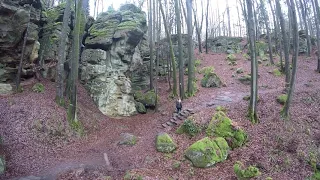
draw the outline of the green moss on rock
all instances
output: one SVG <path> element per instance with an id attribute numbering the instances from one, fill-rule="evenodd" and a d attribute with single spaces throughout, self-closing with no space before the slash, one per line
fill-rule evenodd
<path id="1" fill-rule="evenodd" d="M 272 71 L 273 75 L 274 75 L 278 77 L 282 75 L 282 73 L 278 70 L 280 69 L 275 69 Z"/>
<path id="2" fill-rule="evenodd" d="M 196 135 L 200 132 L 200 128 L 194 121 L 193 117 L 187 117 L 189 118 L 185 120 L 183 124 L 182 123 L 176 131 L 177 134 L 181 134 L 185 133 L 192 137 Z"/>
<path id="3" fill-rule="evenodd" d="M 188 159 L 192 162 L 195 167 L 205 168 L 206 167 L 210 167 L 216 164 L 217 163 L 222 162 L 227 159 L 228 154 L 230 149 L 225 139 L 220 137 L 214 139 L 208 138 L 210 137 L 206 137 L 198 141 L 193 144 L 186 150 L 185 154 Z"/>
<path id="4" fill-rule="evenodd" d="M 222 106 L 221 107 L 220 105 L 216 107 L 216 111 L 219 111 L 226 112 L 226 108 Z"/>
<path id="5" fill-rule="evenodd" d="M 220 78 L 217 74 L 213 72 L 208 72 L 210 73 L 205 74 L 202 80 L 201 81 L 201 86 L 204 87 L 208 88 L 211 87 L 221 87 L 223 83 L 222 82 Z"/>
<path id="6" fill-rule="evenodd" d="M 36 83 L 32 88 L 33 91 L 39 93 L 40 93 L 44 92 L 45 88 L 43 84 L 41 83 Z"/>
<path id="7" fill-rule="evenodd" d="M 144 105 L 140 102 L 136 102 L 136 104 L 135 105 L 138 113 L 145 114 L 147 111 Z"/>
<path id="8" fill-rule="evenodd" d="M 234 165 L 234 171 L 236 175 L 239 180 L 247 180 L 261 175 L 261 173 L 258 168 L 257 168 L 253 166 L 249 166 L 248 168 L 244 168 L 244 165 L 239 161 L 237 161 Z"/>
<path id="9" fill-rule="evenodd" d="M 238 78 L 238 79 L 242 84 L 249 85 L 251 81 L 251 76 L 249 75 L 245 75 Z"/>
<path id="10" fill-rule="evenodd" d="M 232 149 L 243 146 L 246 143 L 247 139 L 247 134 L 243 130 L 238 127 L 234 127 L 231 119 L 227 117 L 227 116 L 224 112 L 220 111 L 218 111 L 213 117 L 209 124 L 207 129 L 206 132 L 208 136 L 222 137 L 226 139 L 227 140 L 229 145 Z"/>
<path id="11" fill-rule="evenodd" d="M 277 102 L 283 105 L 286 103 L 287 99 L 287 94 L 281 94 L 283 95 L 279 95 L 277 98 Z"/>
<path id="12" fill-rule="evenodd" d="M 170 136 L 166 133 L 159 133 L 156 138 L 156 147 L 157 151 L 165 153 L 169 153 L 175 150 L 177 147 L 176 143 L 174 142 Z"/>
<path id="13" fill-rule="evenodd" d="M 149 91 L 145 93 L 143 93 L 140 91 L 135 92 L 134 97 L 136 101 L 142 103 L 145 107 L 154 108 L 156 105 L 156 95 L 154 91 L 152 90 L 153 91 Z M 157 98 L 159 103 L 159 96 Z"/>

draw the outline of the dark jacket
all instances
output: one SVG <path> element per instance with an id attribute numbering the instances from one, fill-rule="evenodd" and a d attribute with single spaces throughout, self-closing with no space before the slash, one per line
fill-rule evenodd
<path id="1" fill-rule="evenodd" d="M 178 101 L 176 101 L 176 108 L 178 109 L 182 109 L 182 103 Z"/>

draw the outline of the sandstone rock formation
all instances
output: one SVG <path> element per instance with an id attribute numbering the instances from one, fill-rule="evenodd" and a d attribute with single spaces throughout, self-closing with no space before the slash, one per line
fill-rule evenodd
<path id="1" fill-rule="evenodd" d="M 29 20 L 30 19 L 26 49 L 24 55 L 25 59 L 24 64 L 22 71 L 22 78 L 27 77 L 32 75 L 31 70 L 32 69 L 31 65 L 35 60 L 38 56 L 39 44 L 38 40 L 39 40 L 38 34 L 40 30 L 39 25 L 40 25 L 41 5 L 40 0 L 31 0 L 27 1 L 15 0 L 2 0 L 0 3 L 0 82 L 11 82 L 15 79 L 17 70 L 22 53 L 21 50 L 22 50 L 23 38 L 27 28 Z"/>
<path id="2" fill-rule="evenodd" d="M 80 78 L 100 110 L 103 113 L 110 116 L 129 116 L 137 113 L 136 107 L 132 91 L 132 80 L 137 83 L 148 76 L 140 72 L 149 71 L 145 68 L 142 54 L 147 57 L 146 42 L 145 34 L 147 30 L 146 21 L 146 14 L 132 4 L 127 4 L 120 7 L 120 11 L 105 12 L 100 14 L 97 19 L 89 29 L 88 34 L 85 40 L 85 45 L 86 49 L 82 53 L 80 69 Z M 135 86 L 142 86 L 148 84 L 135 84 Z"/>

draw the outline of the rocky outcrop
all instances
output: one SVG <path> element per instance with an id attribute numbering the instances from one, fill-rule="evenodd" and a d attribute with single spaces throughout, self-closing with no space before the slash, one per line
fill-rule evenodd
<path id="1" fill-rule="evenodd" d="M 41 5 L 40 0 L 30 0 L 26 1 L 16 0 L 2 0 L 0 3 L 0 82 L 12 82 L 15 78 L 19 63 L 22 54 L 22 50 L 23 38 L 27 28 L 29 20 L 30 19 L 26 49 L 24 53 L 24 62 L 22 72 L 22 78 L 26 78 L 32 75 L 32 68 L 31 64 L 38 58 L 39 43 L 38 40 L 39 40 L 38 36 L 40 29 L 39 27 L 40 23 Z"/>
<path id="2" fill-rule="evenodd" d="M 139 73 L 134 72 L 142 69 L 144 62 L 141 54 L 146 55 L 146 50 L 140 47 L 145 47 L 146 40 L 144 36 L 147 30 L 145 13 L 135 6 L 131 4 L 121 6 L 119 11 L 105 12 L 100 14 L 97 19 L 89 29 L 85 44 L 86 49 L 82 53 L 80 69 L 80 78 L 83 83 L 100 110 L 103 113 L 110 116 L 129 116 L 137 113 L 135 102 L 132 92 L 132 84 L 131 77 L 135 80 L 139 79 Z"/>
<path id="3" fill-rule="evenodd" d="M 231 54 L 241 50 L 243 48 L 241 43 L 242 41 L 242 37 L 233 37 L 222 36 L 214 38 L 209 38 L 208 41 L 208 48 L 210 48 L 213 52 L 218 53 L 226 53 Z"/>

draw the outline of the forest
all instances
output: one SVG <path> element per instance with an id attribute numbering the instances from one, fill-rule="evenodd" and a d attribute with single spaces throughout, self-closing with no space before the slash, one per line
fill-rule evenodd
<path id="1" fill-rule="evenodd" d="M 320 180 L 320 8 L 318 0 L 120 0 L 116 1 L 94 0 L 0 0 L 0 180 L 76 180 L 80 179 L 97 180 L 154 180 L 209 179 L 237 180 L 260 179 L 266 180 L 293 179 Z"/>

